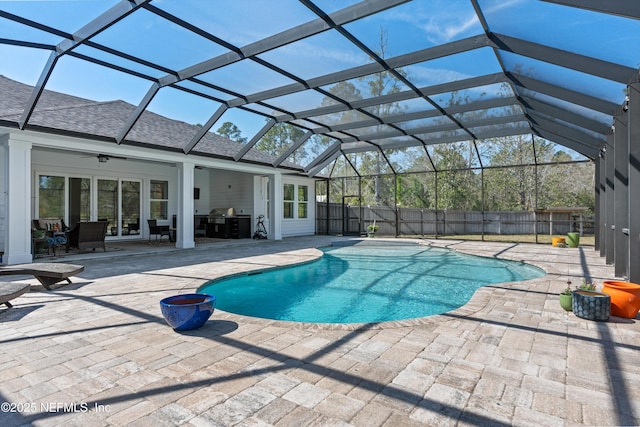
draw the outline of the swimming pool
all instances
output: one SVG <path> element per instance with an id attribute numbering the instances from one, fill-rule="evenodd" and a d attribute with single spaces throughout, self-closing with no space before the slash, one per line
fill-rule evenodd
<path id="1" fill-rule="evenodd" d="M 385 242 L 385 246 L 359 245 L 323 248 L 324 255 L 316 261 L 300 265 L 255 272 L 211 281 L 199 288 L 198 292 L 216 295 L 218 309 L 237 314 L 279 320 L 319 323 L 365 323 L 416 318 L 439 314 L 454 310 L 465 304 L 480 287 L 490 284 L 525 280 L 540 277 L 545 274 L 542 270 L 527 264 L 504 260 L 467 255 L 451 250 L 420 245 L 396 245 Z"/>

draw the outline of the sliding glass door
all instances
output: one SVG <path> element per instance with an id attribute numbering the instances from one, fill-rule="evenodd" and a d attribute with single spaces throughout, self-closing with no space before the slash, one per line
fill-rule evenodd
<path id="1" fill-rule="evenodd" d="M 78 222 L 85 221 L 89 221 L 91 218 L 91 178 L 79 178 L 71 177 L 68 179 L 69 185 L 68 208 L 69 222 L 68 227 L 73 228 Z"/>
<path id="2" fill-rule="evenodd" d="M 141 181 L 117 179 L 97 178 L 97 221 L 108 221 L 107 235 L 114 236 L 119 236 L 135 234 L 140 234 L 141 198 Z"/>
<path id="3" fill-rule="evenodd" d="M 122 214 L 120 223 L 122 227 L 120 231 L 121 235 L 140 234 L 141 200 L 142 194 L 140 181 L 122 180 L 121 183 L 121 212 Z"/>
<path id="4" fill-rule="evenodd" d="M 95 220 L 108 222 L 107 236 L 119 236 L 140 235 L 141 204 L 142 198 L 142 184 L 140 180 L 113 178 L 72 177 L 48 175 L 43 175 L 38 176 L 38 217 L 44 219 L 64 219 L 68 228 L 73 228 L 78 222 Z"/>
<path id="5" fill-rule="evenodd" d="M 119 215 L 119 179 L 97 179 L 97 221 L 104 221 L 108 223 L 107 230 L 107 236 L 113 236 L 118 235 L 118 227 L 117 227 Z"/>

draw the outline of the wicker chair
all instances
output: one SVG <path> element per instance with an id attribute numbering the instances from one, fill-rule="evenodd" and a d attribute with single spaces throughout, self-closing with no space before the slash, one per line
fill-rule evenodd
<path id="1" fill-rule="evenodd" d="M 159 235 L 161 240 L 163 236 L 167 236 L 170 242 L 172 240 L 170 232 L 170 227 L 167 225 L 157 225 L 157 219 L 148 219 L 149 233 L 149 240 L 151 240 L 151 235 L 155 235 L 157 241 Z"/>
<path id="2" fill-rule="evenodd" d="M 139 234 L 140 232 L 140 218 L 137 218 L 133 221 L 129 221 L 127 225 L 130 234 L 135 232 L 135 234 Z"/>
<path id="3" fill-rule="evenodd" d="M 104 221 L 98 221 L 96 222 L 80 222 L 76 224 L 76 226 L 67 233 L 67 243 L 66 252 L 68 252 L 70 248 L 77 248 L 81 252 L 88 249 L 94 249 L 101 247 L 106 253 L 105 240 L 107 230 L 108 222 Z"/>

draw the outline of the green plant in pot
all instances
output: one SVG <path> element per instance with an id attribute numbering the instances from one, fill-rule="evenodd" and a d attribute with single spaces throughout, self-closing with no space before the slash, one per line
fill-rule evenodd
<path id="1" fill-rule="evenodd" d="M 367 231 L 368 237 L 374 237 L 379 227 L 376 224 L 375 219 L 372 225 L 371 223 L 368 227 L 367 225 Z"/>
<path id="2" fill-rule="evenodd" d="M 44 230 L 32 230 L 32 237 L 36 239 L 41 239 L 45 237 L 46 233 L 46 231 Z"/>
<path id="3" fill-rule="evenodd" d="M 596 283 L 595 281 L 591 282 L 587 282 L 584 278 L 581 285 L 578 289 L 580 290 L 587 291 L 595 291 L 596 289 Z"/>
<path id="4" fill-rule="evenodd" d="M 572 291 L 569 285 L 560 293 L 559 298 L 560 304 L 563 309 L 567 311 L 572 311 Z"/>
<path id="5" fill-rule="evenodd" d="M 567 281 L 567 287 L 559 294 L 559 298 L 560 304 L 563 309 L 567 311 L 572 311 L 572 306 L 573 302 L 572 300 L 573 296 L 573 292 L 571 288 L 571 281 L 569 278 Z M 589 282 L 588 283 L 584 278 L 581 285 L 576 287 L 576 291 L 585 291 L 592 292 L 596 290 L 596 285 L 597 285 L 595 281 Z"/>

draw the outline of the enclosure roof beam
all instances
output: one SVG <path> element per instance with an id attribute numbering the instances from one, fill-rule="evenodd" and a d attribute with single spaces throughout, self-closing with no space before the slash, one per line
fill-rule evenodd
<path id="1" fill-rule="evenodd" d="M 26 104 L 19 122 L 19 128 L 23 130 L 30 118 L 59 58 L 87 40 L 130 14 L 143 4 L 152 0 L 122 0 L 71 35 L 57 31 L 52 28 L 33 23 L 38 28 L 47 31 L 51 30 L 59 35 L 63 35 L 64 40 L 59 43 L 51 54 L 42 71 L 38 81 L 32 91 L 29 99 Z"/>
<path id="2" fill-rule="evenodd" d="M 332 145 L 328 147 L 307 166 L 306 171 L 314 167 L 333 155 L 337 151 L 339 152 L 341 148 L 341 142 L 336 140 Z"/>
<path id="3" fill-rule="evenodd" d="M 612 116 L 619 110 L 620 105 L 598 98 L 593 97 L 585 94 L 567 89 L 531 78 L 515 73 L 510 73 L 513 77 L 515 82 L 518 86 L 556 98 L 560 99 L 572 104 L 578 105 Z"/>
<path id="4" fill-rule="evenodd" d="M 504 107 L 515 105 L 519 105 L 516 99 L 512 97 L 504 97 L 471 102 L 455 106 L 447 109 L 451 114 L 462 113 L 481 110 Z M 387 116 L 382 119 L 382 124 L 390 124 L 437 117 L 442 117 L 439 111 L 434 110 L 426 110 L 409 113 L 405 113 Z M 363 120 L 330 127 L 331 131 L 346 131 L 350 129 L 356 129 L 373 125 L 379 124 L 379 122 L 371 120 Z M 342 112 L 342 106 L 338 109 Z M 315 132 L 319 134 L 324 132 Z"/>
<path id="5" fill-rule="evenodd" d="M 153 83 L 147 92 L 142 100 L 138 105 L 127 121 L 127 122 L 121 130 L 116 138 L 116 142 L 119 144 L 123 141 L 128 134 L 144 112 L 155 96 L 160 88 L 160 85 L 157 83 Z"/>
<path id="6" fill-rule="evenodd" d="M 216 111 L 198 131 L 187 145 L 183 149 L 184 154 L 189 154 L 197 144 L 209 131 L 213 126 L 228 109 L 225 105 L 221 105 Z"/>
<path id="7" fill-rule="evenodd" d="M 338 149 L 332 152 L 320 162 L 314 162 L 315 164 L 311 167 L 307 167 L 305 171 L 310 178 L 316 175 L 326 166 L 332 162 L 340 156 L 341 152 L 338 144 Z"/>
<path id="8" fill-rule="evenodd" d="M 433 145 L 456 142 L 472 141 L 467 134 L 458 134 L 456 135 L 447 135 L 430 138 L 423 138 L 423 145 L 418 141 L 408 143 L 408 142 L 397 143 L 391 142 L 387 144 L 379 144 L 382 149 L 387 149 L 427 145 Z M 478 140 L 499 137 L 513 136 L 531 133 L 531 128 L 527 122 L 526 126 L 519 126 L 497 129 L 490 132 L 478 132 Z M 345 153 L 349 153 L 369 151 L 370 147 L 366 142 L 360 141 L 342 143 L 341 150 Z"/>
<path id="9" fill-rule="evenodd" d="M 606 138 L 599 139 L 590 134 L 583 132 L 579 130 L 538 115 L 535 115 L 534 119 L 537 122 L 533 124 L 533 130 L 540 133 L 545 132 L 561 135 L 567 140 L 575 141 L 574 145 L 586 147 L 584 149 L 598 151 L 606 144 Z"/>
<path id="10" fill-rule="evenodd" d="M 84 43 L 92 37 L 110 27 L 126 17 L 142 6 L 152 0 L 121 0 L 109 9 L 78 30 L 72 35 L 72 39 L 66 39 L 58 44 L 57 49 L 60 54 L 64 54 L 79 45 Z"/>
<path id="11" fill-rule="evenodd" d="M 521 55 L 563 67 L 617 82 L 624 84 L 628 84 L 637 71 L 636 69 L 622 65 L 578 54 L 576 53 L 539 44 L 496 33 L 492 33 L 490 37 L 496 44 L 499 49 L 516 54 Z"/>
<path id="12" fill-rule="evenodd" d="M 375 106 L 384 103 L 395 102 L 404 100 L 421 98 L 413 91 L 404 91 L 397 94 L 354 101 L 349 103 L 344 103 L 306 110 L 298 112 L 292 114 L 293 117 L 282 117 L 277 119 L 280 122 L 288 121 L 292 118 L 301 119 L 305 119 L 344 112 L 352 108 L 360 109 Z M 465 89 L 502 82 L 507 80 L 500 73 L 496 73 L 449 83 L 419 88 L 419 92 L 424 96 Z M 427 112 L 408 113 L 401 115 L 408 118 L 401 120 L 391 120 L 387 117 L 379 117 L 383 123 L 391 123 L 395 121 L 403 121 L 412 120 L 411 114 L 418 114 L 414 117 L 421 118 L 442 116 L 441 112 L 435 109 L 433 110 L 424 110 Z M 514 98 L 510 98 L 515 105 L 519 102 Z M 233 101 L 229 101 L 229 105 L 233 105 Z M 252 99 L 251 94 L 246 99 Z M 420 116 L 420 114 L 429 114 L 426 116 Z M 447 111 L 453 111 L 449 107 Z M 358 123 L 355 127 L 361 127 Z"/>
<path id="13" fill-rule="evenodd" d="M 601 13 L 605 13 L 634 19 L 640 19 L 640 2 L 625 0 L 609 0 L 605 1 L 599 0 L 542 0 L 548 2 L 576 8 L 588 10 Z"/>
<path id="14" fill-rule="evenodd" d="M 389 67 L 398 68 L 447 56 L 456 54 L 486 46 L 490 43 L 487 37 L 483 34 L 410 53 L 391 58 L 385 60 Z M 307 80 L 308 88 L 312 89 L 362 77 L 384 71 L 384 67 L 378 61 L 369 64 L 363 65 L 313 78 Z M 229 101 L 229 106 L 235 106 L 267 100 L 271 98 L 292 94 L 307 89 L 306 87 L 297 83 L 287 85 L 248 95 L 243 98 L 234 99 Z M 453 91 L 460 82 L 452 82 L 447 84 L 437 85 L 442 91 Z M 413 93 L 413 97 L 417 97 L 413 91 L 405 91 L 409 94 Z M 451 90 L 442 87 L 451 84 Z M 489 75 L 491 79 L 496 79 L 495 75 Z M 459 81 L 463 82 L 469 79 Z M 377 102 L 371 105 L 379 104 Z"/>
<path id="15" fill-rule="evenodd" d="M 537 112 L 550 117 L 554 117 L 577 126 L 603 135 L 607 134 L 610 128 L 610 125 L 602 123 L 579 114 L 571 112 L 528 96 L 521 96 L 522 100 L 526 107 L 532 111 Z"/>
<path id="16" fill-rule="evenodd" d="M 277 167 L 282 163 L 294 152 L 300 147 L 313 135 L 313 131 L 308 131 L 301 136 L 277 159 L 271 164 L 275 167 Z"/>
<path id="17" fill-rule="evenodd" d="M 396 131 L 380 132 L 364 135 L 360 135 L 359 139 L 368 141 L 372 141 L 406 135 L 417 135 L 429 133 L 449 131 L 460 128 L 454 123 L 446 123 L 433 126 L 429 126 L 407 129 L 403 132 Z M 467 128 L 471 128 L 494 125 L 505 124 L 527 120 L 523 114 L 518 114 L 506 116 L 490 117 L 486 119 L 481 119 L 464 122 L 464 124 Z"/>
<path id="18" fill-rule="evenodd" d="M 371 151 L 371 144 L 365 141 L 356 141 L 354 142 L 344 143 L 340 146 L 343 153 L 348 154 L 364 152 Z M 423 146 L 423 144 L 416 140 L 410 146 L 406 143 L 401 144 L 401 147 Z M 385 149 L 398 148 L 393 143 L 389 143 L 380 146 L 381 148 Z"/>
<path id="19" fill-rule="evenodd" d="M 249 142 L 245 144 L 239 152 L 234 155 L 234 160 L 239 161 L 263 136 L 276 124 L 275 120 L 269 120 Z"/>
<path id="20" fill-rule="evenodd" d="M 506 127 L 489 131 L 482 130 L 477 132 L 477 140 L 481 140 L 486 139 L 519 135 L 526 134 L 530 133 L 532 129 L 528 122 L 522 122 L 521 121 L 522 125 L 518 125 L 511 127 Z M 464 141 L 469 139 L 461 139 L 458 141 Z"/>
<path id="21" fill-rule="evenodd" d="M 266 38 L 260 40 L 240 48 L 233 47 L 232 51 L 183 69 L 178 72 L 179 79 L 182 80 L 197 76 L 231 64 L 245 58 L 252 57 L 326 31 L 330 28 L 321 18 L 302 24 Z M 372 0 L 366 2 L 362 2 L 340 10 L 330 15 L 333 21 L 341 25 L 374 14 L 407 2 L 409 0 Z M 149 5 L 148 9 L 156 12 L 161 10 Z M 234 102 L 230 102 L 229 106 L 239 106 Z M 177 18 L 173 21 L 183 26 Z M 244 103 L 248 101 L 240 98 Z M 253 100 L 249 102 L 257 102 Z"/>
<path id="22" fill-rule="evenodd" d="M 38 81 L 34 87 L 27 102 L 20 119 L 19 120 L 18 125 L 19 129 L 24 129 L 35 109 L 35 107 L 54 68 L 60 56 L 55 52 L 51 52 L 51 53 L 41 73 Z"/>
<path id="23" fill-rule="evenodd" d="M 562 135 L 543 129 L 535 129 L 535 134 L 550 141 L 553 141 L 577 152 L 581 154 L 590 159 L 594 159 L 599 155 L 600 150 L 593 147 L 586 146 L 578 143 L 577 142 Z"/>

